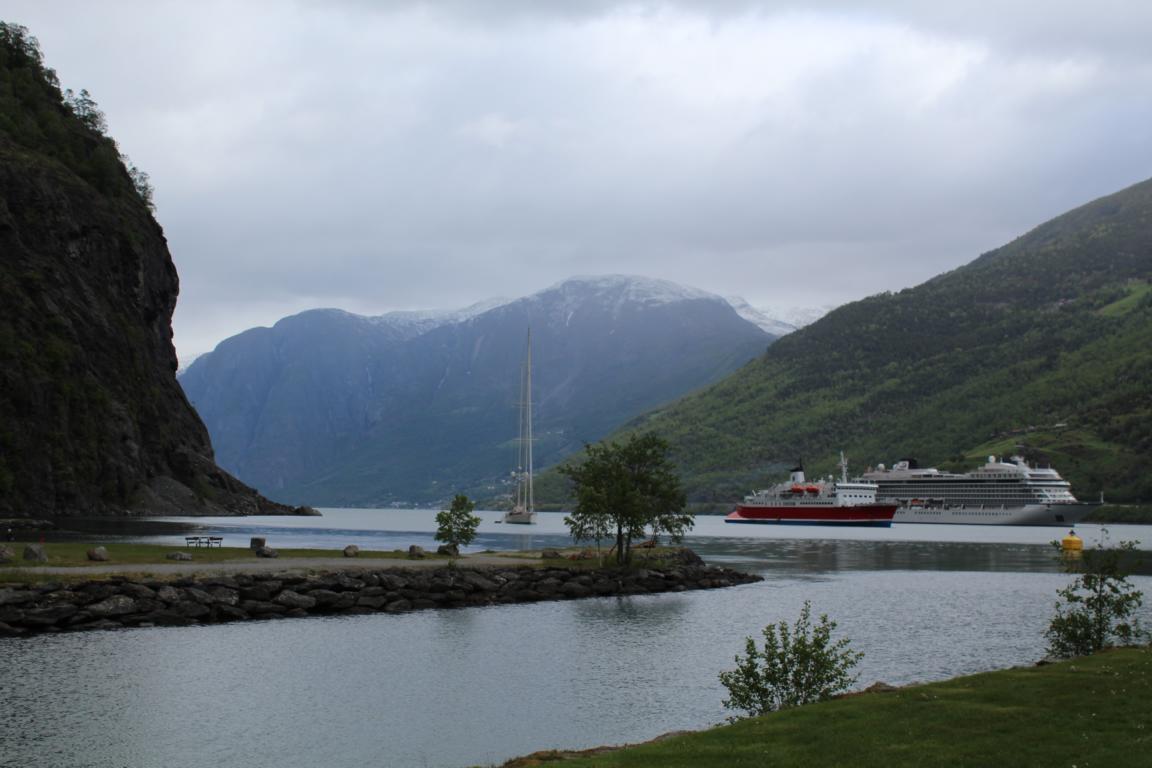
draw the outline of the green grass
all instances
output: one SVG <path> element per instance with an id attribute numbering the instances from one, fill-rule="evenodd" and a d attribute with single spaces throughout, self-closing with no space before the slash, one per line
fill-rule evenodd
<path id="1" fill-rule="evenodd" d="M 1152 505 L 1116 505 L 1106 504 L 1096 509 L 1086 518 L 1086 522 L 1097 523 L 1142 524 L 1152 524 Z"/>
<path id="2" fill-rule="evenodd" d="M 17 542 L 8 544 L 16 553 L 17 561 L 0 567 L 0 574 L 13 571 L 33 572 L 39 565 L 74 567 L 80 570 L 93 566 L 116 565 L 134 566 L 172 563 L 165 556 L 173 552 L 188 552 L 196 563 L 223 563 L 261 560 L 249 548 L 227 547 L 176 547 L 160 545 L 124 543 L 96 544 L 89 542 L 67 542 L 47 543 L 43 545 L 48 558 L 48 563 L 25 562 L 22 558 L 24 543 Z M 342 558 L 342 550 L 301 549 L 277 549 L 280 558 Z M 361 550 L 357 559 L 407 559 L 407 551 L 371 551 Z M 86 551 L 96 546 L 104 546 L 110 555 L 107 562 L 94 562 L 87 559 Z M 444 559 L 448 557 L 426 552 L 426 557 Z"/>
<path id="3" fill-rule="evenodd" d="M 1152 648 L 1120 649 L 1049 666 L 1004 670 L 886 692 L 857 695 L 743 721 L 705 731 L 575 759 L 561 753 L 542 753 L 507 763 L 508 768 L 545 764 L 562 758 L 564 768 L 619 767 L 694 768 L 756 766 L 850 766 L 854 768 L 910 766 L 1076 766 L 1083 768 L 1144 768 L 1152 751 Z"/>

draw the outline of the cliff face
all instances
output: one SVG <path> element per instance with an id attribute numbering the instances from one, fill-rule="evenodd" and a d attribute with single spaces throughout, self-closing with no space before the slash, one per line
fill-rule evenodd
<path id="1" fill-rule="evenodd" d="M 176 358 L 171 341 L 171 319 L 178 291 L 178 278 L 162 232 L 109 139 L 66 104 L 50 70 L 43 69 L 35 43 L 9 24 L 0 27 L 0 204 L 0 516 L 111 514 L 239 514 L 285 511 L 215 466 L 207 432 L 175 381 Z"/>

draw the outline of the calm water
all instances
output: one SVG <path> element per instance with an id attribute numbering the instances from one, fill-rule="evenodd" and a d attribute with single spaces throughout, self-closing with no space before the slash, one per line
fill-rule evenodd
<path id="1" fill-rule="evenodd" d="M 1046 542 L 1062 534 L 1059 529 L 922 526 L 854 531 L 741 526 L 736 536 L 717 519 L 703 519 L 690 544 L 708 558 L 764 574 L 765 582 L 721 591 L 378 616 L 304 619 L 194 628 L 157 628 L 0 641 L 0 765 L 187 766 L 462 766 L 491 763 L 538 749 L 640 741 L 670 730 L 706 727 L 725 719 L 717 672 L 730 667 L 745 638 L 773 620 L 794 619 L 805 599 L 840 623 L 840 631 L 865 653 L 859 684 L 881 680 L 898 684 L 1034 662 L 1043 653 L 1043 634 L 1059 587 L 1069 580 L 1054 564 Z M 266 535 L 273 546 L 340 546 L 351 543 L 384 550 L 431 543 L 431 512 L 332 510 L 323 518 L 197 521 L 233 544 L 245 545 L 250 535 Z M 535 547 L 566 543 L 559 515 L 548 515 L 530 532 L 494 524 L 491 512 L 475 549 Z M 1113 526 L 1112 539 L 1152 539 L 1150 528 Z M 1152 576 L 1139 576 L 1135 582 L 1152 596 Z M 135 538 L 177 541 L 175 536 L 151 532 Z M 1078 533 L 1091 541 L 1099 529 L 1082 525 Z"/>

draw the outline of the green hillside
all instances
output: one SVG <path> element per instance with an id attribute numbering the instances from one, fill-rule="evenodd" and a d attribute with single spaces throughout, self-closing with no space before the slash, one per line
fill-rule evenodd
<path id="1" fill-rule="evenodd" d="M 671 441 L 693 501 L 727 503 L 802 457 L 812 472 L 831 472 L 837 451 L 844 449 L 855 469 L 908 456 L 950 468 L 972 467 L 986 454 L 1020 453 L 1033 460 L 1053 463 L 1083 499 L 1105 495 L 1118 501 L 1152 498 L 1152 195 L 1152 179 L 1067 213 L 965 266 L 911 289 L 874 296 L 842 307 L 815 324 L 778 341 L 766 354 L 720 383 L 633 422 L 627 429 L 656 432 Z"/>

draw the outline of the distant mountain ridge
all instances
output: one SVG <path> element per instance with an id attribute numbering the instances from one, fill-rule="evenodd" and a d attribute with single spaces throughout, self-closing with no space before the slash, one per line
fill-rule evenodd
<path id="1" fill-rule="evenodd" d="M 1082 498 L 1095 499 L 1102 491 L 1112 500 L 1152 499 L 1152 278 L 1152 183 L 1151 179 L 1071 211 L 968 264 L 911 289 L 874 296 L 838 308 L 820 320 L 781 339 L 757 359 L 723 381 L 634 421 L 626 430 L 652 431 L 670 440 L 694 501 L 727 504 L 801 457 L 817 472 L 831 472 L 835 454 L 844 448 L 856 469 L 906 456 L 951 468 L 972 468 L 984 455 L 1020 453 L 1033 460 L 1055 465 Z"/>
<path id="2" fill-rule="evenodd" d="M 372 505 L 400 501 L 435 501 L 462 490 L 498 494 L 514 460 L 519 374 L 528 327 L 534 340 L 537 461 L 541 467 L 553 463 L 637 415 L 723 377 L 762 352 L 775 338 L 741 317 L 722 297 L 666 281 L 632 276 L 611 275 L 573 278 L 521 299 L 492 301 L 457 313 L 395 313 L 369 318 L 335 310 L 311 310 L 234 336 L 194 362 L 179 380 L 210 431 L 220 462 L 247 482 L 279 497 L 316 505 Z"/>

